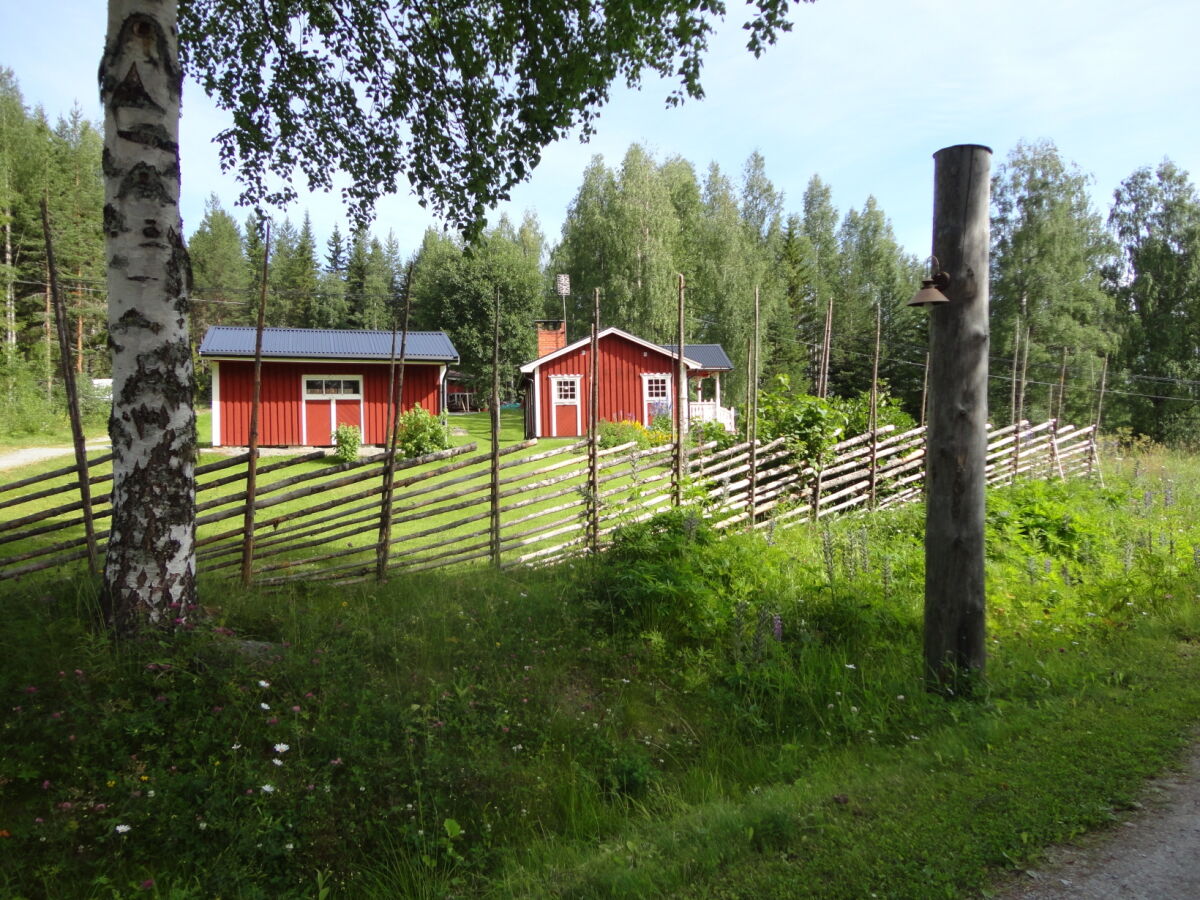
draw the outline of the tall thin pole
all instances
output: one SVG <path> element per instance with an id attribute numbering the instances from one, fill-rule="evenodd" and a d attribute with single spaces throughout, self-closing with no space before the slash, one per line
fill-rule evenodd
<path id="1" fill-rule="evenodd" d="M 1010 420 L 1015 426 L 1018 422 L 1017 405 L 1019 380 L 1018 375 L 1021 341 L 1021 318 L 1018 314 L 1015 324 L 1013 346 L 1013 354 L 1010 383 Z"/>
<path id="2" fill-rule="evenodd" d="M 399 422 L 402 412 L 402 406 L 406 349 L 411 307 L 410 287 L 413 266 L 410 262 L 406 270 L 404 286 L 404 307 L 402 317 L 398 373 L 396 363 L 396 333 L 393 327 L 391 357 L 391 374 L 389 378 L 388 419 L 385 423 L 387 430 L 388 451 L 384 471 L 382 493 L 381 520 L 377 551 L 376 570 L 377 581 L 385 581 L 390 547 L 393 491 L 398 439 Z M 393 389 L 395 397 L 393 406 Z"/>
<path id="3" fill-rule="evenodd" d="M 1016 427 L 1014 438 L 1013 481 L 1019 476 L 1020 462 L 1024 433 L 1024 422 L 1027 370 L 1030 339 L 1030 329 L 1027 323 L 1023 344 L 1022 361 L 1017 392 Z"/>
<path id="4" fill-rule="evenodd" d="M 490 408 L 491 422 L 490 509 L 491 553 L 491 560 L 494 567 L 499 568 L 501 560 L 500 538 L 500 421 L 500 291 L 498 285 L 495 292 L 492 367 L 492 384 Z"/>
<path id="5" fill-rule="evenodd" d="M 1064 345 L 1062 349 L 1062 357 L 1058 390 L 1057 405 L 1057 411 L 1053 416 L 1061 422 L 1065 408 L 1065 392 L 1067 361 L 1067 349 Z"/>
<path id="6" fill-rule="evenodd" d="M 94 576 L 99 573 L 98 550 L 94 524 L 85 440 L 80 412 L 75 375 L 71 365 L 69 340 L 67 330 L 66 313 L 57 278 L 57 269 L 47 204 L 44 197 L 41 202 L 41 212 L 47 258 L 48 287 L 53 303 L 53 312 L 60 350 L 60 360 L 73 439 L 73 446 L 83 514 L 89 573 Z"/>
<path id="7" fill-rule="evenodd" d="M 678 324 L 676 401 L 674 405 L 674 428 L 676 443 L 673 501 L 677 507 L 682 504 L 687 455 L 686 445 L 688 422 L 688 406 L 687 376 L 685 350 L 685 280 L 683 274 L 678 274 Z"/>
<path id="8" fill-rule="evenodd" d="M 252 576 L 254 548 L 254 535 L 259 416 L 260 412 L 262 343 L 265 319 L 265 307 L 268 283 L 271 227 L 269 219 L 265 225 L 264 254 L 256 330 L 254 368 L 251 409 L 248 442 L 248 454 L 246 495 L 244 511 L 241 578 L 243 586 L 249 586 Z"/>
<path id="9" fill-rule="evenodd" d="M 924 366 L 922 390 L 920 408 L 920 426 L 925 427 L 927 419 L 928 393 L 929 381 L 930 356 L 927 350 Z"/>
<path id="10" fill-rule="evenodd" d="M 748 387 L 750 400 L 749 404 L 751 417 L 749 427 L 750 450 L 749 491 L 749 513 L 748 522 L 750 527 L 754 527 L 757 505 L 757 400 L 759 373 L 760 313 L 760 288 L 756 284 L 754 296 L 754 306 L 753 329 L 749 367 L 750 382 Z"/>
<path id="11" fill-rule="evenodd" d="M 598 426 L 599 360 L 598 340 L 600 320 L 600 289 L 595 287 L 591 331 L 589 370 L 588 469 L 588 529 L 587 540 L 591 554 L 598 553 L 599 541 L 599 489 Z"/>
<path id="12" fill-rule="evenodd" d="M 1107 353 L 1103 360 L 1099 392 L 1097 402 L 1094 424 L 1088 456 L 1088 466 L 1089 474 L 1095 472 L 1103 483 L 1103 477 L 1100 471 L 1097 450 L 1097 445 L 1102 418 L 1103 404 L 1106 387 L 1106 380 L 1108 361 Z"/>
<path id="13" fill-rule="evenodd" d="M 950 301 L 930 311 L 930 407 L 927 437 L 927 486 L 925 556 L 924 658 L 929 689 L 945 693 L 967 694 L 983 673 L 986 657 L 984 556 L 985 482 L 988 363 L 989 235 L 989 176 L 991 149 L 977 145 L 957 145 L 935 152 L 933 251 L 950 280 L 944 292 Z"/>
<path id="14" fill-rule="evenodd" d="M 881 345 L 882 307 L 877 296 L 876 311 L 876 324 L 869 414 L 870 418 L 869 429 L 871 435 L 870 454 L 869 489 L 869 505 L 872 509 L 876 506 L 877 482 L 877 461 L 878 443 L 877 439 L 878 423 L 878 379 Z"/>
<path id="15" fill-rule="evenodd" d="M 824 323 L 823 338 L 821 357 L 821 369 L 819 377 L 817 396 L 821 398 L 827 397 L 828 391 L 828 380 L 831 358 L 832 319 L 833 315 L 833 297 L 831 293 L 828 301 Z"/>

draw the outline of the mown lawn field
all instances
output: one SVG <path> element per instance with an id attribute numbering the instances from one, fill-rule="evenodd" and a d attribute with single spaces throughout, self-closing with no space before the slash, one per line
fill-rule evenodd
<path id="1" fill-rule="evenodd" d="M 0 588 L 0 687 L 6 698 L 0 780 L 0 829 L 5 833 L 0 895 L 18 897 L 286 897 L 971 897 L 1014 866 L 1027 866 L 1042 846 L 1112 822 L 1149 776 L 1176 757 L 1200 716 L 1200 465 L 1185 456 L 1146 454 L 1105 464 L 1105 482 L 1023 483 L 988 495 L 989 663 L 975 696 L 946 698 L 924 691 L 921 664 L 922 509 L 913 507 L 754 534 L 713 535 L 688 509 L 625 530 L 604 556 L 537 570 L 462 569 L 396 576 L 386 584 L 336 588 L 309 583 L 265 593 L 202 579 L 205 620 L 181 631 L 115 643 L 96 627 L 96 589 L 84 579 Z"/>

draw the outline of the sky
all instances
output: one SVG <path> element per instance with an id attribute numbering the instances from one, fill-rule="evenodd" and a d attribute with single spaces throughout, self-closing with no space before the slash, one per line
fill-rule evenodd
<path id="1" fill-rule="evenodd" d="M 1093 203 L 1106 215 L 1114 188 L 1136 169 L 1169 159 L 1200 178 L 1200 71 L 1194 37 L 1200 30 L 1200 4 L 1193 0 L 1007 0 L 820 0 L 791 8 L 794 29 L 757 60 L 745 50 L 745 36 L 731 16 L 711 42 L 702 78 L 707 97 L 670 110 L 664 104 L 672 84 L 652 79 L 638 91 L 615 89 L 588 144 L 569 137 L 549 147 L 534 174 L 489 219 L 535 211 L 550 242 L 556 242 L 586 165 L 596 153 L 616 168 L 632 142 L 641 143 L 659 159 L 679 155 L 694 163 L 701 178 L 712 161 L 738 184 L 745 159 L 758 150 L 788 212 L 799 212 L 805 187 L 814 173 L 832 187 L 834 203 L 842 213 L 873 195 L 892 222 L 900 244 L 920 258 L 929 255 L 934 151 L 961 142 L 992 147 L 994 172 L 1019 141 L 1052 140 L 1065 158 L 1093 177 Z M 96 75 L 106 24 L 105 4 L 97 0 L 50 0 L 50 4 L 6 3 L 0 40 L 0 65 L 14 70 L 28 105 L 42 105 L 53 119 L 79 103 L 85 114 L 99 122 Z M 221 171 L 213 138 L 229 121 L 190 80 L 185 86 L 181 141 L 183 184 L 181 211 L 188 236 L 198 227 L 211 191 L 231 210 L 239 191 L 233 175 Z M 392 230 L 406 253 L 416 251 L 426 227 L 443 227 L 405 191 L 381 202 L 373 231 L 381 236 Z M 321 242 L 343 215 L 339 196 L 303 193 L 300 201 L 285 211 L 297 223 L 308 209 Z"/>

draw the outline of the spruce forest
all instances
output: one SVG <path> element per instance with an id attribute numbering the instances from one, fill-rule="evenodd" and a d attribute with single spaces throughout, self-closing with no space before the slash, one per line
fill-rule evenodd
<path id="1" fill-rule="evenodd" d="M 193 273 L 193 341 L 211 324 L 252 325 L 268 248 L 266 324 L 313 328 L 391 329 L 404 291 L 412 292 L 414 329 L 445 329 L 459 350 L 465 376 L 485 379 L 491 350 L 491 304 L 499 290 L 506 393 L 516 393 L 516 368 L 536 355 L 532 320 L 566 316 L 571 341 L 587 334 L 594 289 L 600 289 L 602 322 L 666 344 L 674 339 L 677 273 L 687 278 L 688 341 L 722 343 L 736 364 L 728 394 L 743 397 L 755 290 L 761 297 L 764 383 L 812 391 L 816 384 L 827 317 L 831 340 L 828 393 L 852 398 L 869 389 L 877 304 L 884 336 L 880 375 L 892 397 L 916 415 L 922 391 L 926 347 L 925 316 L 905 305 L 929 265 L 897 244 L 888 217 L 872 197 L 843 212 L 833 205 L 831 186 L 814 173 L 801 198 L 786 197 L 771 183 L 767 160 L 755 152 L 735 174 L 679 155 L 658 158 L 634 143 L 619 162 L 596 156 L 586 168 L 557 239 L 544 234 L 532 211 L 517 224 L 502 216 L 469 245 L 456 236 L 429 230 L 418 248 L 402 247 L 384 222 L 317 235 L 308 215 L 270 221 L 209 196 L 202 222 L 186 223 Z M 1113 192 L 1109 209 L 1096 209 L 1090 198 L 1091 177 L 1046 139 L 1020 144 L 996 165 L 992 191 L 991 418 L 1010 418 L 1021 383 L 1025 417 L 1093 418 L 1104 381 L 1104 425 L 1170 444 L 1194 443 L 1200 410 L 1200 201 L 1189 175 L 1168 160 L 1132 172 Z M 62 409 L 39 203 L 47 199 L 60 279 L 67 302 L 74 368 L 86 380 L 108 375 L 102 221 L 101 134 L 77 109 L 56 118 L 25 103 L 15 73 L 0 68 L 0 271 L 5 319 L 0 374 L 11 402 L 0 412 L 0 430 L 13 435 L 35 432 Z M 555 274 L 568 273 L 573 293 L 564 301 L 553 291 Z"/>

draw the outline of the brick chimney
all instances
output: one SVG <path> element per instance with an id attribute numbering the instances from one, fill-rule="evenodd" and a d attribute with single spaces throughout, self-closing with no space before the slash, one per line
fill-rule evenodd
<path id="1" fill-rule="evenodd" d="M 564 320 L 539 320 L 534 322 L 537 332 L 537 356 L 540 358 L 566 346 L 566 325 Z"/>

